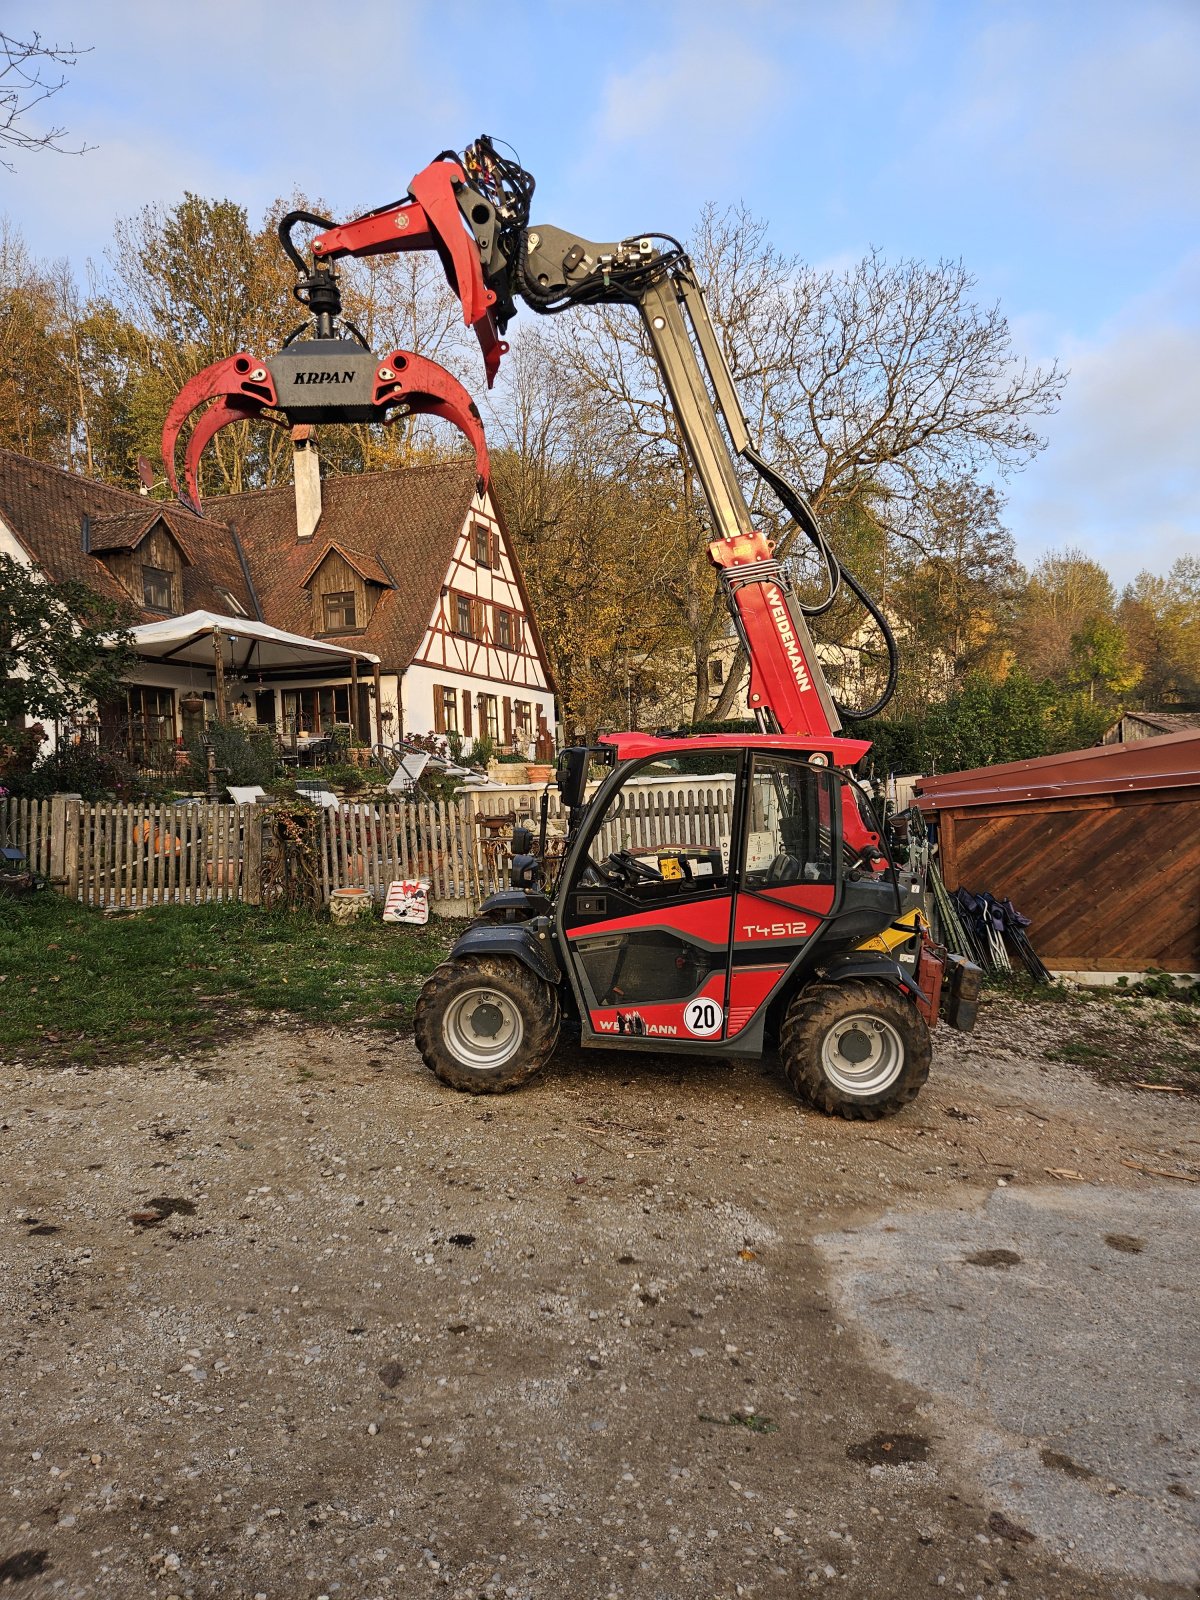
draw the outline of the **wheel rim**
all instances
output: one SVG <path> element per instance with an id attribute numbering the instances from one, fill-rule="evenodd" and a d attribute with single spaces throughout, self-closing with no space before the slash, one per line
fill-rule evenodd
<path id="1" fill-rule="evenodd" d="M 520 1049 L 525 1034 L 521 1012 L 508 996 L 493 988 L 481 986 L 466 991 L 455 997 L 445 1013 L 443 1035 L 446 1046 L 462 1065 L 477 1070 L 486 1070 L 507 1064 Z"/>
<path id="2" fill-rule="evenodd" d="M 899 1031 L 884 1018 L 870 1013 L 856 1013 L 839 1020 L 826 1033 L 821 1045 L 821 1064 L 825 1075 L 832 1085 L 844 1094 L 861 1097 L 877 1095 L 891 1086 L 903 1072 L 905 1048 Z"/>

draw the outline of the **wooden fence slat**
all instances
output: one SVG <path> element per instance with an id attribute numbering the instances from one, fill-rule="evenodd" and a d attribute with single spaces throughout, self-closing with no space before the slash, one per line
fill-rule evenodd
<path id="1" fill-rule="evenodd" d="M 209 814 L 210 808 L 207 802 L 201 802 L 195 808 L 195 820 L 194 824 L 197 841 L 197 847 L 194 853 L 193 874 L 193 903 L 199 904 L 206 900 L 208 895 L 207 876 L 205 861 L 211 852 L 212 828 Z"/>
<path id="2" fill-rule="evenodd" d="M 229 900 L 229 880 L 231 873 L 231 849 L 229 808 L 219 804 L 217 808 L 218 851 L 218 866 L 217 870 L 218 886 L 218 899 L 222 904 Z"/>

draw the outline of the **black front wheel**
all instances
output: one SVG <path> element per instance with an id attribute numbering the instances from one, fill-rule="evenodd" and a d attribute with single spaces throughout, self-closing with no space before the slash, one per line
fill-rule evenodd
<path id="1" fill-rule="evenodd" d="M 825 1113 L 851 1119 L 873 1120 L 893 1114 L 916 1098 L 929 1073 L 932 1044 L 926 1023 L 911 1002 L 886 984 L 857 980 L 834 984 L 817 984 L 802 990 L 791 1001 L 780 1033 L 780 1056 L 787 1080 L 796 1093 Z"/>
<path id="2" fill-rule="evenodd" d="M 414 1031 L 418 1047 L 427 1067 L 447 1085 L 472 1094 L 503 1092 L 520 1086 L 545 1064 L 554 1050 L 559 1030 L 558 992 L 513 958 L 479 956 L 446 961 L 433 972 L 421 992 L 414 1013 Z"/>

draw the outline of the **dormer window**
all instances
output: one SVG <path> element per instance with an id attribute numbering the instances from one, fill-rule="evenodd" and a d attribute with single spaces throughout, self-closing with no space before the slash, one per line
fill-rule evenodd
<path id="1" fill-rule="evenodd" d="M 166 611 L 172 611 L 172 573 L 161 568 L 142 565 L 143 602 L 148 608 Z"/>
<path id="2" fill-rule="evenodd" d="M 354 630 L 357 626 L 356 617 L 355 596 L 352 590 L 326 593 L 322 596 L 324 623 L 324 631 L 338 633 Z"/>

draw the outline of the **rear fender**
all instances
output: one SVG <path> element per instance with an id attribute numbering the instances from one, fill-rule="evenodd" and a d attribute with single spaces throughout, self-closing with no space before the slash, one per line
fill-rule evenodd
<path id="1" fill-rule="evenodd" d="M 520 961 L 544 981 L 556 987 L 561 983 L 562 977 L 548 920 L 540 917 L 526 921 L 509 923 L 479 923 L 467 929 L 451 950 L 449 960 L 479 956 L 504 957 Z"/>
<path id="2" fill-rule="evenodd" d="M 856 949 L 835 957 L 817 967 L 812 977 L 828 982 L 838 982 L 850 980 L 863 980 L 887 983 L 911 998 L 914 993 L 913 985 L 896 961 L 884 952 Z"/>

